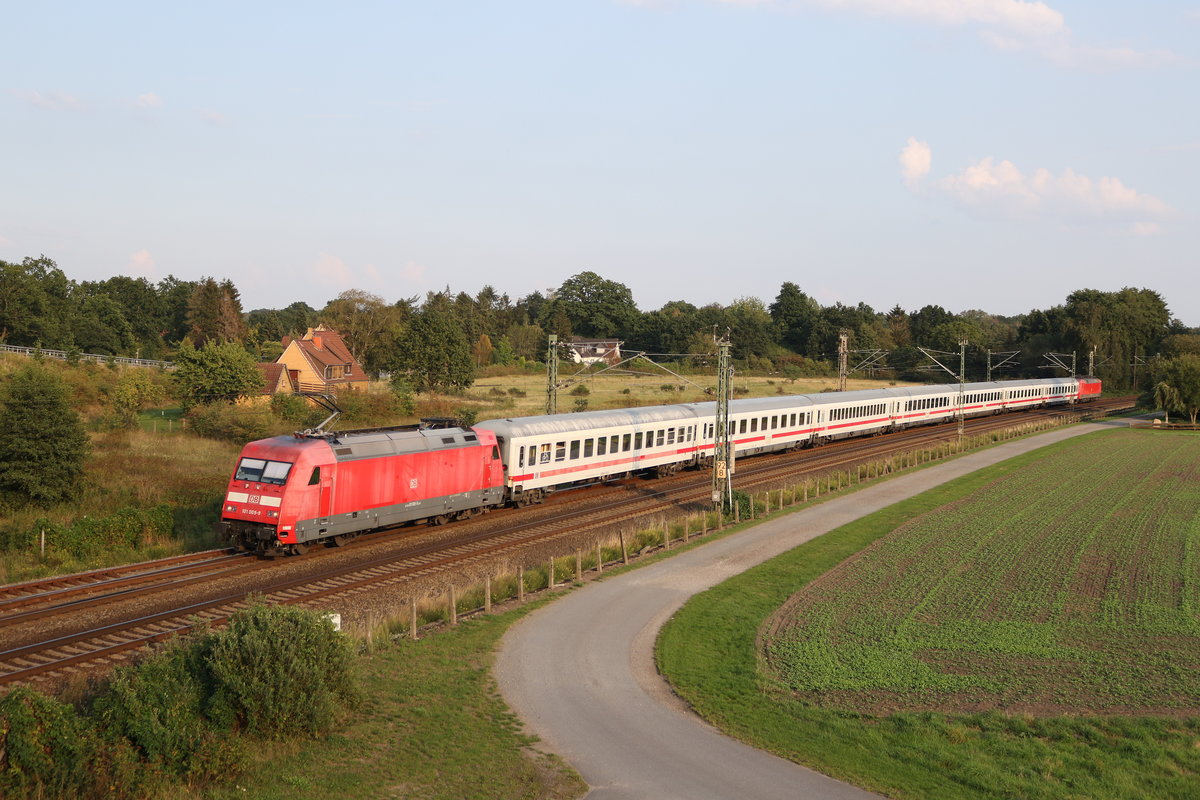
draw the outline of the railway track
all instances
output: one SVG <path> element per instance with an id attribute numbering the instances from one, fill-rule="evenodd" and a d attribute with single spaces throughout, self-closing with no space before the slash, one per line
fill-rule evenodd
<path id="1" fill-rule="evenodd" d="M 12 646 L 0 642 L 0 685 L 28 682 L 76 670 L 118 664 L 131 651 L 185 632 L 200 624 L 218 626 L 247 604 L 250 592 L 269 602 L 317 606 L 332 597 L 344 598 L 421 579 L 450 575 L 498 561 L 520 562 L 527 549 L 569 537 L 581 538 L 660 516 L 669 508 L 697 511 L 709 507 L 711 486 L 707 473 L 687 472 L 651 483 L 636 478 L 586 492 L 561 494 L 534 513 L 501 511 L 453 526 L 453 539 L 410 543 L 411 533 L 395 540 L 371 537 L 385 552 L 367 554 L 348 564 L 331 549 L 294 560 L 315 567 L 282 579 L 270 563 L 221 550 L 0 588 L 0 630 L 25 629 L 28 640 Z M 952 424 L 905 430 L 872 438 L 843 440 L 801 453 L 763 456 L 739 462 L 737 480 L 741 490 L 761 491 L 954 438 L 957 430 Z M 85 609 L 113 608 L 135 597 L 177 594 L 217 578 L 240 578 L 238 587 L 194 602 L 163 602 L 152 613 L 110 613 L 118 619 L 102 624 L 84 624 L 59 636 L 29 636 L 30 623 L 50 615 L 84 614 Z M 1045 410 L 967 420 L 966 433 L 973 436 L 1046 416 L 1096 416 L 1133 406 L 1129 399 L 1093 402 L 1088 408 Z"/>

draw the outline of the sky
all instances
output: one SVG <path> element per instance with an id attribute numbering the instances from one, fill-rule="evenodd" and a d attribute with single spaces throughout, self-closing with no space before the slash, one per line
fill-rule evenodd
<path id="1" fill-rule="evenodd" d="M 754 296 L 769 304 L 788 280 L 821 302 L 917 309 L 927 304 L 1013 315 L 1062 303 L 1076 288 L 1157 290 L 1180 321 L 1200 327 L 1200 2 L 1047 0 L 548 0 L 544 2 L 16 2 L 2 0 L 7 39 L 0 51 L 0 260 L 47 255 L 75 281 L 127 276 L 232 279 L 246 308 L 280 308 L 300 299 L 318 308 L 346 289 L 361 289 L 391 302 L 447 288 L 474 294 L 487 284 L 514 300 L 588 270 L 629 287 L 644 312 L 678 299 L 701 306 Z"/>

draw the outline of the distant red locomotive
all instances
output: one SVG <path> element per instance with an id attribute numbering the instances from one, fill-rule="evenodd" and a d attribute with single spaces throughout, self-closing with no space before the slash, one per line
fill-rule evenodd
<path id="1" fill-rule="evenodd" d="M 456 517 L 465 517 L 500 504 L 505 497 L 503 470 L 494 433 L 449 426 L 445 421 L 427 421 L 418 426 L 280 436 L 250 443 L 244 449 L 229 485 L 219 526 L 228 541 L 242 549 L 269 555 L 286 553 L 301 554 L 315 543 L 344 544 L 361 532 L 418 520 L 440 523 Z"/>
<path id="2" fill-rule="evenodd" d="M 1101 379 L 1085 377 L 1081 377 L 1077 379 L 1078 387 L 1078 402 L 1084 402 L 1091 401 L 1099 398 L 1102 392 L 1102 384 Z"/>

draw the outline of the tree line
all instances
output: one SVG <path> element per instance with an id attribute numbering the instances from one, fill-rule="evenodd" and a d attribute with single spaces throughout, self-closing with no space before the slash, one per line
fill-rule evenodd
<path id="1" fill-rule="evenodd" d="M 702 361 L 714 351 L 714 334 L 729 331 L 740 368 L 790 374 L 829 374 L 836 366 L 839 336 L 846 331 L 853 365 L 867 352 L 881 351 L 875 368 L 909 380 L 952 380 L 949 374 L 921 370 L 931 363 L 919 348 L 957 354 L 960 342 L 967 341 L 967 380 L 984 380 L 990 350 L 993 364 L 1008 361 L 995 378 L 1040 377 L 1064 373 L 1051 368 L 1046 353 L 1075 354 L 1078 374 L 1085 374 L 1092 354 L 1095 372 L 1110 388 L 1149 390 L 1156 381 L 1156 363 L 1200 352 L 1200 335 L 1173 317 L 1160 293 L 1149 289 L 1076 290 L 1059 305 L 1009 317 L 977 309 L 953 313 L 934 303 L 909 311 L 898 305 L 881 312 L 864 303 L 822 305 L 793 282 L 785 282 L 770 304 L 752 296 L 700 306 L 678 299 L 651 311 L 640 311 L 629 288 L 588 270 L 571 276 L 555 289 L 514 299 L 487 285 L 474 294 L 447 290 L 390 302 L 360 289 L 347 289 L 317 310 L 303 302 L 245 312 L 234 282 L 207 277 L 191 282 L 169 276 L 158 282 L 121 276 L 101 281 L 74 281 L 45 256 L 16 263 L 0 262 L 0 343 L 149 358 L 175 358 L 182 350 L 234 343 L 256 360 L 275 360 L 284 336 L 299 336 L 319 322 L 339 331 L 368 373 L 400 375 L 416 390 L 455 390 L 470 385 L 477 367 L 537 362 L 544 359 L 548 335 L 622 341 L 626 350 L 655 354 L 655 360 Z"/>

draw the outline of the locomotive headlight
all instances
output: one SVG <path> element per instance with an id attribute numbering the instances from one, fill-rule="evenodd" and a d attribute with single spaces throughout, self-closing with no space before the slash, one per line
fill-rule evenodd
<path id="1" fill-rule="evenodd" d="M 236 512 L 238 509 L 236 505 L 227 505 L 225 509 L 226 511 L 231 512 Z"/>
<path id="2" fill-rule="evenodd" d="M 270 517 L 278 517 L 279 515 L 277 511 L 269 510 L 267 512 L 267 516 Z"/>

